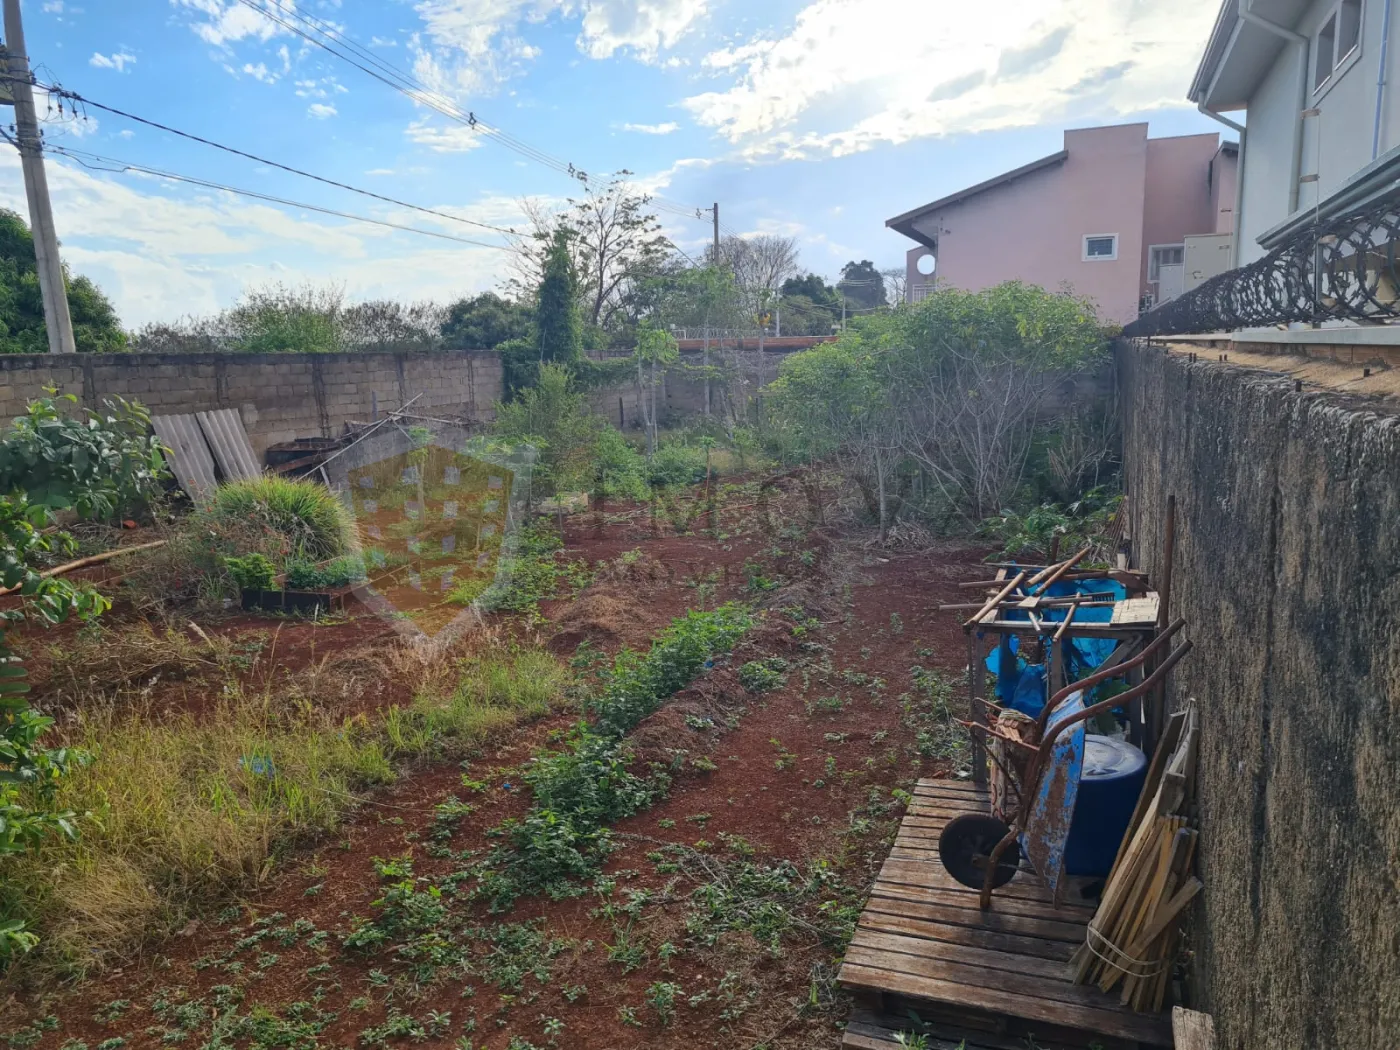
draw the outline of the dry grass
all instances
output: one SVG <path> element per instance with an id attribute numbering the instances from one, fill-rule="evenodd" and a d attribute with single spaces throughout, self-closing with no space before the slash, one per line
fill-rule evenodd
<path id="1" fill-rule="evenodd" d="M 43 939 L 40 949 L 23 964 L 30 971 L 83 972 L 101 968 L 143 941 L 179 929 L 195 914 L 266 875 L 281 850 L 298 841 L 334 830 L 357 803 L 356 793 L 395 780 L 399 761 L 469 752 L 492 733 L 547 712 L 564 700 L 569 674 L 543 650 L 510 650 L 489 642 L 474 655 L 444 654 L 427 662 L 413 651 L 397 648 L 330 658 L 253 692 L 232 676 L 221 680 L 219 705 L 196 716 L 118 703 L 108 692 L 94 691 L 80 706 L 76 722 L 64 730 L 69 743 L 92 752 L 93 761 L 63 781 L 57 804 L 88 814 L 77 843 L 51 843 L 38 853 L 12 858 L 0 889 L 0 913 L 24 918 Z M 343 706 L 370 676 L 401 675 L 415 689 L 412 703 L 374 716 L 343 717 Z"/>

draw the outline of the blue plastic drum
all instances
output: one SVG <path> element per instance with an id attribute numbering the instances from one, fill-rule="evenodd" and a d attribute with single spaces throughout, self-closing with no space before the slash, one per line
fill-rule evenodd
<path id="1" fill-rule="evenodd" d="M 1065 853 L 1065 871 L 1071 876 L 1103 877 L 1109 874 L 1145 781 L 1148 762 L 1142 751 L 1125 741 L 1088 733 L 1085 742 L 1084 765 Z"/>

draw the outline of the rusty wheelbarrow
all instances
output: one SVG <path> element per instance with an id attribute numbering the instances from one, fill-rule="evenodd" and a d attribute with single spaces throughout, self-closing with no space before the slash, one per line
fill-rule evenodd
<path id="1" fill-rule="evenodd" d="M 1030 751 L 1019 777 L 1015 769 L 1002 764 L 1003 771 L 1017 783 L 1018 804 L 1009 824 L 994 814 L 969 813 L 949 821 L 939 836 L 939 854 L 945 868 L 960 884 L 980 890 L 980 907 L 988 910 L 993 890 L 1008 883 L 1021 869 L 1022 853 L 1059 902 L 1065 881 L 1064 858 L 1082 770 L 1087 720 L 1155 689 L 1193 645 L 1189 640 L 1171 650 L 1171 640 L 1186 622 L 1179 618 L 1131 659 L 1101 669 L 1053 694 L 1039 716 L 1030 741 L 1001 737 L 1012 745 Z M 1164 650 L 1168 652 L 1160 664 L 1141 682 L 1126 691 L 1087 707 L 1083 700 L 1086 690 L 1103 681 L 1121 676 Z"/>

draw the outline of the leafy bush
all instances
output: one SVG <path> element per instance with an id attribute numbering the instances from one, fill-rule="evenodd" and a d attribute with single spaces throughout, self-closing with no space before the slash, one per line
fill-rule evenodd
<path id="1" fill-rule="evenodd" d="M 287 588 L 298 590 L 320 590 L 342 587 L 365 576 L 363 562 L 358 557 L 343 556 L 332 560 L 323 566 L 319 566 L 314 562 L 300 558 L 289 559 L 285 567 Z"/>
<path id="2" fill-rule="evenodd" d="M 1083 498 L 1065 506 L 1046 502 L 1023 513 L 1008 509 L 979 523 L 976 534 L 1002 544 L 1000 556 L 1019 557 L 1027 555 L 1047 556 L 1055 537 L 1059 537 L 1061 550 L 1066 553 L 1079 549 L 1107 533 L 1109 525 L 1121 504 L 1122 494 L 1110 494 L 1100 487 L 1089 491 Z"/>
<path id="3" fill-rule="evenodd" d="M 605 824 L 642 810 L 664 791 L 668 781 L 663 772 L 646 779 L 629 770 L 633 758 L 621 737 L 673 693 L 688 684 L 714 654 L 729 650 L 752 622 L 746 610 L 731 604 L 709 612 L 689 612 L 663 631 L 645 656 L 625 649 L 615 660 L 604 694 L 589 705 L 597 720 L 576 725 L 567 749 L 536 755 L 524 777 L 535 795 L 530 814 L 518 821 L 508 821 L 492 833 L 505 840 L 476 867 L 478 894 L 497 910 L 510 907 L 520 895 L 544 892 L 557 897 L 579 893 L 579 881 L 596 873 L 613 846 Z"/>
<path id="4" fill-rule="evenodd" d="M 224 557 L 223 561 L 233 579 L 240 588 L 252 590 L 271 590 L 275 585 L 276 570 L 271 560 L 258 551 L 241 557 L 237 556 Z"/>
<path id="5" fill-rule="evenodd" d="M 787 681 L 784 673 L 788 666 L 787 661 L 779 657 L 771 657 L 763 660 L 749 661 L 742 666 L 739 671 L 740 684 L 748 691 L 755 694 L 767 692 L 783 686 Z"/>
<path id="6" fill-rule="evenodd" d="M 648 653 L 643 655 L 626 648 L 617 655 L 607 688 L 590 706 L 597 717 L 597 729 L 616 738 L 623 735 L 650 713 L 667 697 L 689 683 L 712 655 L 729 650 L 752 624 L 751 616 L 740 606 L 730 603 L 708 612 L 691 610 L 675 621 L 655 639 Z"/>
<path id="7" fill-rule="evenodd" d="M 646 477 L 650 484 L 661 487 L 670 487 L 697 483 L 704 480 L 706 472 L 706 457 L 703 449 L 679 443 L 666 443 L 659 447 L 646 465 Z"/>
<path id="8" fill-rule="evenodd" d="M 82 418 L 59 414 L 60 402 L 76 403 L 76 396 L 49 394 L 28 403 L 26 414 L 16 419 L 0 439 L 0 493 L 25 493 L 29 504 L 55 510 L 71 508 L 85 519 L 105 519 L 132 505 L 150 499 L 159 491 L 165 468 L 159 440 L 148 435 L 150 415 L 142 406 L 119 398 L 105 401 L 102 412 L 85 410 Z"/>
<path id="9" fill-rule="evenodd" d="M 216 521 L 239 520 L 263 525 L 284 537 L 294 553 L 317 560 L 338 556 L 346 550 L 350 540 L 350 523 L 348 513 L 338 497 L 317 483 L 269 476 L 226 483 L 215 491 L 209 514 Z"/>

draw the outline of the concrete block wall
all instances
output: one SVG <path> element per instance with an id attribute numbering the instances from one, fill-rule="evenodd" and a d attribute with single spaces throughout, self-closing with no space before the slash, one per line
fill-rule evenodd
<path id="1" fill-rule="evenodd" d="M 261 455 L 270 445 L 299 437 L 332 436 L 348 421 L 369 419 L 376 404 L 380 411 L 397 408 L 419 394 L 412 409 L 427 415 L 486 422 L 493 417 L 493 404 L 502 396 L 502 371 L 498 354 L 478 351 L 323 354 L 238 354 L 216 353 L 77 355 L 0 355 L 0 418 L 9 419 L 24 413 L 26 403 L 52 385 L 95 408 L 104 397 L 119 396 L 145 404 L 153 414 L 169 414 L 230 407 L 238 409 L 256 452 Z"/>

